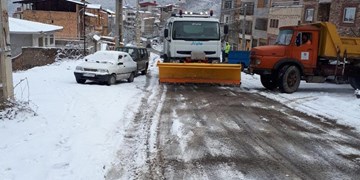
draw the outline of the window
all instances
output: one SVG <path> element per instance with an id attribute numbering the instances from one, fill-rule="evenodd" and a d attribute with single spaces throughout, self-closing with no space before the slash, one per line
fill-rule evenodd
<path id="1" fill-rule="evenodd" d="M 232 7 L 232 1 L 225 1 L 224 5 L 224 9 L 231 9 Z"/>
<path id="2" fill-rule="evenodd" d="M 264 18 L 258 18 L 256 19 L 255 28 L 257 30 L 261 30 L 266 31 L 267 29 L 267 27 L 268 19 Z"/>
<path id="3" fill-rule="evenodd" d="M 305 22 L 313 22 L 314 18 L 314 9 L 312 8 L 308 8 L 307 10 L 306 8 L 305 15 L 305 16 L 304 20 L 305 18 Z"/>
<path id="4" fill-rule="evenodd" d="M 50 45 L 53 45 L 54 43 L 54 35 L 50 35 Z"/>
<path id="5" fill-rule="evenodd" d="M 224 23 L 229 23 L 229 16 L 228 15 L 224 15 Z"/>
<path id="6" fill-rule="evenodd" d="M 268 7 L 268 1 L 270 0 L 258 0 L 257 8 L 263 8 Z"/>
<path id="7" fill-rule="evenodd" d="M 44 46 L 43 37 L 39 37 L 38 40 L 39 47 L 43 47 Z"/>
<path id="8" fill-rule="evenodd" d="M 278 28 L 279 24 L 279 20 L 277 19 L 270 19 L 270 28 Z"/>
<path id="9" fill-rule="evenodd" d="M 355 19 L 355 15 L 356 9 L 355 7 L 346 7 L 344 10 L 343 18 L 343 22 L 346 23 L 354 23 Z"/>

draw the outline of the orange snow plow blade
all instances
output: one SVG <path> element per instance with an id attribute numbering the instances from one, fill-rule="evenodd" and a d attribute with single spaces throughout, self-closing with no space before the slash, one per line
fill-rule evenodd
<path id="1" fill-rule="evenodd" d="M 241 85 L 241 64 L 219 64 L 197 63 L 158 63 L 159 71 L 159 79 L 160 83 L 202 83 L 211 84 L 232 85 Z"/>

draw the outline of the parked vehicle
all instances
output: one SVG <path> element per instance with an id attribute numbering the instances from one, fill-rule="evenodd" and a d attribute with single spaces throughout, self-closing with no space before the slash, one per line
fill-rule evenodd
<path id="1" fill-rule="evenodd" d="M 352 87 L 356 89 L 360 89 L 360 38 L 340 37 L 336 30 L 336 25 L 326 22 L 312 24 L 295 26 L 281 27 L 277 40 L 275 45 L 263 46 L 252 48 L 251 56 L 250 73 L 260 74 L 261 82 L 264 87 L 271 90 L 279 88 L 281 92 L 290 93 L 295 92 L 298 88 L 301 80 L 311 83 L 322 83 L 328 78 L 332 78 L 337 81 L 349 82 Z"/>
<path id="2" fill-rule="evenodd" d="M 137 68 L 136 64 L 128 53 L 124 52 L 114 51 L 99 51 L 95 53 L 84 57 L 85 61 L 76 67 L 74 73 L 77 83 L 84 84 L 86 80 L 90 80 L 100 82 L 104 82 L 110 85 L 114 84 L 117 80 L 127 79 L 128 82 L 133 82 Z"/>
<path id="3" fill-rule="evenodd" d="M 127 52 L 133 59 L 137 64 L 137 72 L 141 71 L 141 74 L 144 75 L 146 74 L 148 69 L 149 63 L 149 58 L 150 54 L 146 48 L 142 47 L 137 47 L 127 46 L 125 47 L 119 47 L 115 49 L 118 51 Z"/>

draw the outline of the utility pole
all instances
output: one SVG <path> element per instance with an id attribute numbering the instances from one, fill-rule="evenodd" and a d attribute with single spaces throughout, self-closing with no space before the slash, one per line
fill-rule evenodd
<path id="1" fill-rule="evenodd" d="M 15 98 L 14 97 L 13 83 L 12 70 L 11 52 L 10 43 L 9 22 L 8 20 L 7 1 L 8 0 L 0 0 L 0 8 L 1 12 L 0 17 L 0 91 L 0 102 L 6 101 L 6 100 Z"/>
<path id="2" fill-rule="evenodd" d="M 245 51 L 246 49 L 246 41 L 245 37 L 246 21 L 247 5 L 248 4 L 244 3 L 243 11 L 244 13 L 244 17 L 242 27 L 242 50 Z"/>
<path id="3" fill-rule="evenodd" d="M 86 14 L 86 7 L 85 0 L 83 2 L 83 56 L 86 56 L 86 24 L 85 20 L 86 20 L 85 16 Z"/>
<path id="4" fill-rule="evenodd" d="M 140 26 L 141 26 L 140 15 L 139 8 L 140 10 L 139 0 L 137 0 L 137 4 L 136 9 L 137 7 L 136 18 L 136 44 L 139 48 L 141 46 L 140 41 L 140 35 L 141 37 L 140 32 L 141 34 L 140 29 L 141 31 Z"/>
<path id="5" fill-rule="evenodd" d="M 115 38 L 116 36 L 115 41 L 116 41 L 115 44 L 116 48 L 117 46 L 118 48 L 123 40 L 123 31 L 122 33 L 123 25 L 123 4 L 122 0 L 115 0 L 116 2 L 116 19 L 115 28 L 116 28 L 115 35 L 116 33 Z"/>

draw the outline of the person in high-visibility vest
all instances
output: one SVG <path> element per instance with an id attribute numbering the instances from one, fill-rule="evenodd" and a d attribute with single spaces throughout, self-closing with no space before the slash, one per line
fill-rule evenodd
<path id="1" fill-rule="evenodd" d="M 230 51 L 231 47 L 229 43 L 227 42 L 226 41 L 225 50 L 225 62 L 228 62 L 228 55 Z"/>

